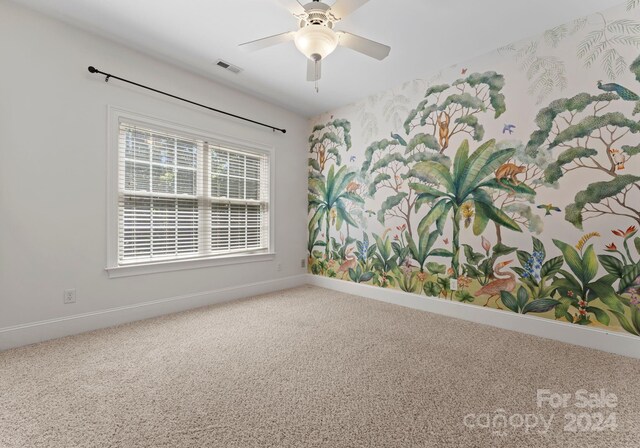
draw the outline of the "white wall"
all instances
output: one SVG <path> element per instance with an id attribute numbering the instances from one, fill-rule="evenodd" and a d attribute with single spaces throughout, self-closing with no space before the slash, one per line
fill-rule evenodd
<path id="1" fill-rule="evenodd" d="M 118 44 L 46 17 L 4 0 L 0 0 L 0 339 L 3 328 L 179 296 L 188 295 L 303 274 L 299 260 L 306 257 L 306 157 L 307 119 L 149 57 Z M 276 148 L 276 257 L 274 261 L 111 279 L 106 275 L 106 190 L 107 104 L 197 128 L 272 145 Z M 288 129 L 285 135 L 215 114 L 115 81 L 106 84 L 101 76 L 91 75 L 86 70 L 88 65 L 225 110 Z M 63 291 L 67 288 L 77 288 L 77 304 L 63 305 Z"/>

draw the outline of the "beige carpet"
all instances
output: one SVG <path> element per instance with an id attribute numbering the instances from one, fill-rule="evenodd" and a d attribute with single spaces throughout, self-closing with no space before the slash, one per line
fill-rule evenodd
<path id="1" fill-rule="evenodd" d="M 0 353 L 0 447 L 173 447 L 554 447 L 640 447 L 640 361 L 589 350 L 312 287 L 300 288 L 117 327 Z M 536 407 L 536 389 L 573 394 L 581 388 L 593 392 L 603 389 L 618 396 L 616 408 L 588 409 L 590 424 L 583 415 L 579 433 L 565 432 L 566 414 L 586 412 L 571 399 L 567 408 Z M 505 433 L 485 425 L 502 409 L 511 422 Z M 617 428 L 597 432 L 598 411 L 605 418 L 615 412 Z M 532 414 L 548 419 L 555 415 L 545 435 L 542 421 L 535 426 Z"/>

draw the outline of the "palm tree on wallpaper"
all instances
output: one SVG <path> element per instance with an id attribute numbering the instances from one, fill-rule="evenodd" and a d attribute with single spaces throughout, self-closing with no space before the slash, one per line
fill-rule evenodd
<path id="1" fill-rule="evenodd" d="M 446 220 L 451 212 L 453 228 L 452 246 L 453 250 L 452 264 L 453 276 L 457 278 L 459 274 L 459 267 L 461 208 L 466 204 L 472 205 L 476 211 L 472 229 L 475 235 L 481 235 L 490 221 L 517 232 L 522 231 L 519 225 L 503 211 L 494 205 L 489 190 L 493 189 L 514 191 L 514 193 L 535 195 L 535 191 L 523 184 L 516 184 L 504 179 L 500 181 L 493 177 L 494 172 L 514 156 L 515 148 L 497 149 L 495 140 L 488 141 L 479 147 L 476 151 L 469 155 L 469 143 L 466 139 L 458 149 L 451 170 L 439 162 L 427 161 L 417 163 L 412 171 L 415 177 L 433 182 L 434 177 L 437 181 L 437 188 L 423 183 L 413 183 L 409 186 L 418 193 L 417 206 L 427 203 L 432 207 L 419 224 L 418 231 L 420 235 L 429 232 L 431 226 L 435 223 L 439 232 L 442 234 Z"/>
<path id="2" fill-rule="evenodd" d="M 309 180 L 309 194 L 308 199 L 309 207 L 309 211 L 314 210 L 313 216 L 309 225 L 312 228 L 324 219 L 325 223 L 325 256 L 328 260 L 331 249 L 330 246 L 330 229 L 333 224 L 339 231 L 344 222 L 357 228 L 357 224 L 346 208 L 345 202 L 348 201 L 363 205 L 364 201 L 362 197 L 348 190 L 347 186 L 351 183 L 357 174 L 353 172 L 349 172 L 347 166 L 342 166 L 336 173 L 334 164 L 330 168 L 325 180 L 320 178 L 313 178 Z"/>

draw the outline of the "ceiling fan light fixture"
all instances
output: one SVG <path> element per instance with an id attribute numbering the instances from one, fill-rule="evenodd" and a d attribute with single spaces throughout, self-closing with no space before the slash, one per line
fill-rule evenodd
<path id="1" fill-rule="evenodd" d="M 318 25 L 310 24 L 297 31 L 294 40 L 294 42 L 298 50 L 311 60 L 316 61 L 323 59 L 334 51 L 338 45 L 339 41 L 338 35 L 331 29 L 323 25 Z"/>

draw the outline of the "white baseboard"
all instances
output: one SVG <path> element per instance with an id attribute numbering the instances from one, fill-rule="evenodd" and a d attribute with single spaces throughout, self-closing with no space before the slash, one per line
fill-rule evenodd
<path id="1" fill-rule="evenodd" d="M 43 341 L 172 313 L 309 284 L 411 308 L 555 340 L 576 345 L 640 359 L 640 338 L 631 335 L 570 324 L 528 315 L 519 315 L 503 311 L 407 293 L 400 291 L 307 274 L 222 289 L 150 301 L 132 305 L 12 326 L 0 329 L 0 351 Z"/>
<path id="2" fill-rule="evenodd" d="M 622 333 L 612 332 L 600 329 L 570 324 L 529 315 L 523 315 L 446 300 L 422 296 L 397 290 L 383 288 L 308 274 L 307 283 L 312 285 L 373 299 L 393 304 L 510 330 L 598 350 L 635 358 L 640 358 L 640 338 Z"/>
<path id="3" fill-rule="evenodd" d="M 26 345 L 121 324 L 214 304 L 295 287 L 307 284 L 308 276 L 303 274 L 284 278 L 210 291 L 150 301 L 128 306 L 114 308 L 53 319 L 0 328 L 0 351 Z"/>

